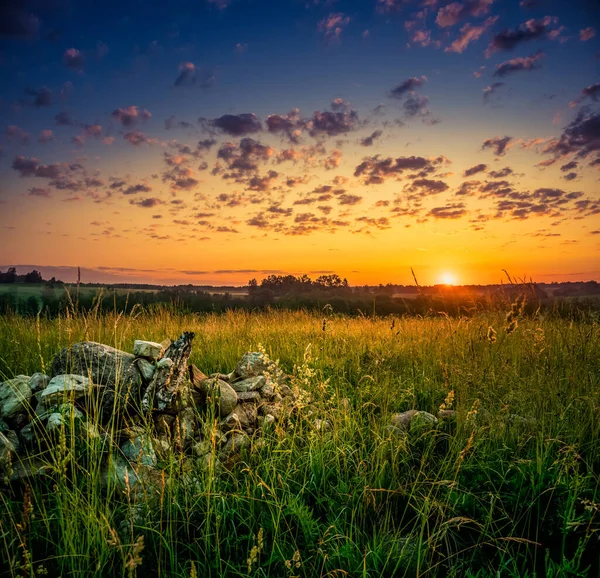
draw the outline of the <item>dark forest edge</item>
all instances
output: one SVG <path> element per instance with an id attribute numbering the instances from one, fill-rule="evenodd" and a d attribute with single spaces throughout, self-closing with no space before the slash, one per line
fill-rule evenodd
<path id="1" fill-rule="evenodd" d="M 55 279 L 44 280 L 37 270 L 18 276 L 14 268 L 4 273 L 0 271 L 0 284 L 13 284 L 0 293 L 0 314 L 54 317 L 60 315 L 70 308 L 80 311 L 115 311 L 129 313 L 135 308 L 150 309 L 163 306 L 194 313 L 274 308 L 293 310 L 323 310 L 334 313 L 375 316 L 396 315 L 435 315 L 468 316 L 481 311 L 506 310 L 516 299 L 520 300 L 523 313 L 529 315 L 539 311 L 571 318 L 597 314 L 600 309 L 600 284 L 595 281 L 541 284 L 509 278 L 506 284 L 481 286 L 415 285 L 408 286 L 392 284 L 373 286 L 350 286 L 347 280 L 335 274 L 323 275 L 313 280 L 309 276 L 271 275 L 259 282 L 252 278 L 246 287 L 220 287 L 185 285 L 171 286 L 128 284 L 124 283 L 106 285 L 90 283 L 67 284 Z M 39 293 L 20 295 L 19 286 L 39 289 Z"/>

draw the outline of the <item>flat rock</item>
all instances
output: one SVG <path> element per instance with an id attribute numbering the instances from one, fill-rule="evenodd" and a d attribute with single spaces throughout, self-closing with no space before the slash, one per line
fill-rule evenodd
<path id="1" fill-rule="evenodd" d="M 227 383 L 221 380 L 207 379 L 194 386 L 205 397 L 207 403 L 211 401 L 218 404 L 219 414 L 222 417 L 229 415 L 238 402 L 238 396 L 235 390 Z"/>
<path id="2" fill-rule="evenodd" d="M 121 450 L 123 454 L 130 462 L 153 467 L 157 466 L 157 457 L 154 448 L 152 438 L 145 432 L 125 441 L 121 446 Z"/>
<path id="3" fill-rule="evenodd" d="M 238 398 L 240 402 L 246 402 L 257 401 L 261 399 L 261 396 L 259 392 L 255 391 L 245 391 L 247 392 L 242 392 L 238 393 Z"/>
<path id="4" fill-rule="evenodd" d="M 51 378 L 47 375 L 43 373 L 37 372 L 32 375 L 29 382 L 30 388 L 33 394 L 37 393 L 39 391 L 43 390 L 48 384 Z"/>
<path id="5" fill-rule="evenodd" d="M 140 357 L 148 359 L 155 361 L 158 360 L 165 350 L 161 343 L 154 342 L 141 340 L 135 340 L 134 342 L 133 353 L 135 357 Z"/>
<path id="6" fill-rule="evenodd" d="M 146 359 L 140 358 L 135 361 L 135 363 L 142 378 L 145 383 L 149 383 L 152 379 L 154 375 L 156 369 L 155 365 Z"/>
<path id="7" fill-rule="evenodd" d="M 94 384 L 104 386 L 97 391 L 101 396 L 100 404 L 105 417 L 110 417 L 115 409 L 120 410 L 133 400 L 135 403 L 141 396 L 142 377 L 134 364 L 135 359 L 133 355 L 106 345 L 89 341 L 74 344 L 58 352 L 52 362 L 50 374 L 54 376 L 65 374 L 74 374 L 89 377 Z M 116 394 L 119 398 L 119 403 L 115 403 Z"/>
<path id="8" fill-rule="evenodd" d="M 262 388 L 266 385 L 266 379 L 263 375 L 259 376 L 253 377 L 238 381 L 231 382 L 231 386 L 236 392 L 240 393 L 258 390 Z"/>
<path id="9" fill-rule="evenodd" d="M 30 408 L 30 401 L 32 394 L 29 383 L 29 376 L 20 375 L 1 384 L 0 385 L 0 418 L 9 418 L 15 416 L 20 413 L 26 413 Z"/>
<path id="10" fill-rule="evenodd" d="M 391 420 L 391 427 L 402 430 L 407 430 L 413 427 L 428 426 L 434 426 L 439 421 L 436 417 L 430 413 L 413 409 L 405 412 L 392 415 Z"/>
<path id="11" fill-rule="evenodd" d="M 262 375 L 267 369 L 267 362 L 263 352 L 246 352 L 236 366 L 235 373 L 236 376 L 242 379 L 246 379 Z"/>
<path id="12" fill-rule="evenodd" d="M 77 399 L 81 398 L 90 393 L 91 389 L 91 384 L 89 379 L 81 375 L 73 374 L 66 374 L 53 377 L 46 388 L 41 392 L 41 400 L 48 406 L 59 401 L 64 398 Z"/>

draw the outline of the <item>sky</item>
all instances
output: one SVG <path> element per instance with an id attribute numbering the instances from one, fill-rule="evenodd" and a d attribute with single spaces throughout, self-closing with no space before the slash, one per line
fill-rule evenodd
<path id="1" fill-rule="evenodd" d="M 335 272 L 353 284 L 412 283 L 411 266 L 422 283 L 484 284 L 501 282 L 504 273 L 541 282 L 600 280 L 600 7 L 595 0 L 231 0 L 160 1 L 2 0 L 0 7 L 0 227 L 0 269 L 16 265 L 20 272 L 34 268 L 72 282 L 81 266 L 82 281 L 238 285 L 273 274 L 318 275 Z"/>

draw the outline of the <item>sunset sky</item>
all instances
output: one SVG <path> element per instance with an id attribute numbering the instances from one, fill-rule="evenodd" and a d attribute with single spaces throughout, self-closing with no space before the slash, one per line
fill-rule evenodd
<path id="1" fill-rule="evenodd" d="M 2 0 L 0 10 L 0 267 L 37 268 L 70 281 L 80 265 L 84 281 L 220 284 L 240 284 L 272 273 L 309 274 L 336 272 L 353 284 L 412 283 L 411 266 L 424 285 L 452 279 L 461 284 L 500 282 L 503 270 L 539 281 L 600 280 L 600 10 L 595 0 L 302 0 L 86 1 L 72 0 Z"/>

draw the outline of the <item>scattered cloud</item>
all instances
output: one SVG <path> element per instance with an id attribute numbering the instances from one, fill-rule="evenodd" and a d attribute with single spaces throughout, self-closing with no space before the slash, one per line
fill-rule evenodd
<path id="1" fill-rule="evenodd" d="M 482 145 L 482 149 L 492 149 L 496 156 L 503 156 L 508 148 L 513 145 L 513 138 L 508 136 L 502 137 L 494 137 L 490 139 L 486 139 Z"/>
<path id="2" fill-rule="evenodd" d="M 493 75 L 495 77 L 504 77 L 517 72 L 534 70 L 540 68 L 540 62 L 545 57 L 545 53 L 541 52 L 525 57 L 520 57 L 508 60 L 501 63 L 496 66 L 496 69 Z"/>
<path id="3" fill-rule="evenodd" d="M 485 53 L 488 58 L 496 52 L 508 51 L 512 50 L 517 46 L 526 42 L 541 38 L 547 34 L 550 30 L 551 25 L 555 24 L 559 21 L 554 17 L 547 16 L 540 20 L 531 19 L 526 22 L 515 29 L 506 29 L 494 36 Z"/>

